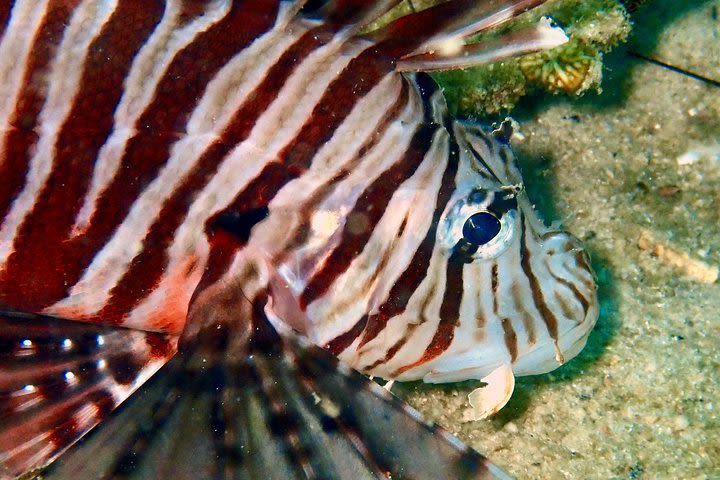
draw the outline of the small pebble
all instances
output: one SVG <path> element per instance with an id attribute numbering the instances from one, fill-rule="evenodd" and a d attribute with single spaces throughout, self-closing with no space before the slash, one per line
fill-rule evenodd
<path id="1" fill-rule="evenodd" d="M 689 420 L 686 416 L 682 415 L 674 418 L 674 426 L 676 430 L 684 430 L 688 428 L 690 424 Z"/>
<path id="2" fill-rule="evenodd" d="M 512 422 L 509 422 L 505 424 L 504 429 L 509 433 L 514 434 L 518 432 L 519 430 L 516 424 Z"/>

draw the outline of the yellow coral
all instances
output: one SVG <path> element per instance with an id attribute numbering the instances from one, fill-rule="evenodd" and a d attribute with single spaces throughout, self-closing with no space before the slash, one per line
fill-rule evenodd
<path id="1" fill-rule="evenodd" d="M 519 61 L 520 68 L 528 81 L 534 84 L 539 85 L 554 93 L 561 92 L 569 94 L 578 94 L 583 92 L 593 85 L 599 84 L 601 73 L 601 60 L 599 52 L 594 48 L 580 41 L 572 41 L 553 50 L 523 57 Z"/>

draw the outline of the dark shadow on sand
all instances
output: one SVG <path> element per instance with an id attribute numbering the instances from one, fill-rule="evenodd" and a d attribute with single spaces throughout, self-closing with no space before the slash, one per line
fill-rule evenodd
<path id="1" fill-rule="evenodd" d="M 619 294 L 615 287 L 614 274 L 606 260 L 596 251 L 586 244 L 591 257 L 592 266 L 597 278 L 600 313 L 597 323 L 591 334 L 585 347 L 579 355 L 561 367 L 548 374 L 517 378 L 514 394 L 506 406 L 490 420 L 499 428 L 505 424 L 521 416 L 528 408 L 539 386 L 571 381 L 580 376 L 603 355 L 619 328 L 621 323 L 618 311 Z M 554 163 L 551 153 L 531 157 L 521 150 L 517 150 L 517 156 L 526 186 L 527 193 L 536 210 L 546 223 L 558 221 L 562 223 L 563 216 L 559 211 L 554 193 L 556 189 L 555 176 L 552 167 Z"/>

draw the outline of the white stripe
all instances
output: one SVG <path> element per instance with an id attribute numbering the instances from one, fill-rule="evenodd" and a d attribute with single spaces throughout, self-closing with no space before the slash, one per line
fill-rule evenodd
<path id="1" fill-rule="evenodd" d="M 23 86 L 22 82 L 28 65 L 28 57 L 36 35 L 43 22 L 49 0 L 26 1 L 17 1 L 12 10 L 10 18 L 0 45 L 0 93 L 0 134 L 4 135 L 4 131 L 11 128 L 7 123 L 15 107 L 17 97 Z M 3 152 L 0 150 L 0 163 L 4 157 Z"/>
<path id="2" fill-rule="evenodd" d="M 100 151 L 93 174 L 90 188 L 76 220 L 73 235 L 79 235 L 89 227 L 88 223 L 97 206 L 98 197 L 116 175 L 128 140 L 137 133 L 136 122 L 155 97 L 155 91 L 175 55 L 194 40 L 198 35 L 223 17 L 229 9 L 229 5 L 219 5 L 220 8 L 211 8 L 194 20 L 181 27 L 183 20 L 180 15 L 184 0 L 176 0 L 167 4 L 165 13 L 162 20 L 146 43 L 139 51 L 124 83 L 124 93 L 114 114 L 114 131 Z"/>
<path id="3" fill-rule="evenodd" d="M 273 29 L 258 39 L 228 62 L 210 82 L 203 97 L 193 112 L 188 123 L 188 134 L 172 146 L 170 158 L 159 174 L 141 194 L 112 238 L 95 257 L 79 282 L 72 287 L 69 296 L 47 309 L 47 313 L 59 314 L 64 310 L 69 309 L 89 315 L 96 313 L 106 305 L 112 290 L 126 272 L 132 259 L 141 252 L 143 240 L 160 212 L 163 202 L 171 196 L 195 165 L 199 158 L 213 142 L 218 139 L 235 111 L 239 108 L 250 92 L 284 52 L 304 32 L 299 28 L 291 35 L 280 29 Z M 182 265 L 187 266 L 188 258 L 196 255 L 196 250 L 204 244 L 195 242 L 188 251 L 184 251 L 176 266 Z M 212 212 L 203 211 L 204 217 L 192 225 L 192 231 L 197 236 L 202 236 L 204 219 Z M 184 281 L 187 289 L 196 283 L 196 277 L 181 280 L 174 271 L 167 270 L 173 282 Z"/>
<path id="4" fill-rule="evenodd" d="M 0 230 L 0 267 L 4 264 L 12 250 L 15 236 L 20 225 L 33 206 L 51 171 L 55 154 L 54 148 L 60 128 L 64 123 L 80 87 L 80 81 L 90 44 L 107 21 L 116 5 L 115 1 L 98 2 L 97 0 L 85 0 L 75 11 L 52 63 L 51 70 L 47 80 L 49 87 L 46 103 L 39 117 L 40 132 L 35 154 L 31 160 L 26 185 L 15 201 Z"/>
<path id="5" fill-rule="evenodd" d="M 161 284 L 133 311 L 125 324 L 134 326 L 144 324 L 147 318 L 167 304 L 167 291 L 178 292 L 176 279 L 187 274 L 182 272 L 187 268 L 189 253 L 201 252 L 195 267 L 196 271 L 203 271 L 206 260 L 207 242 L 203 228 L 206 219 L 215 212 L 227 206 L 240 190 L 245 188 L 267 163 L 276 159 L 279 152 L 289 143 L 293 141 L 330 84 L 351 60 L 370 45 L 364 42 L 349 46 L 334 38 L 330 43 L 312 52 L 296 69 L 286 82 L 275 100 L 257 121 L 248 139 L 235 148 L 224 161 L 217 173 L 192 205 L 188 217 L 178 230 L 169 253 L 170 260 Z M 185 298 L 188 302 L 195 285 L 192 281 L 184 284 Z M 194 278 L 196 273 L 189 275 Z"/>
<path id="6" fill-rule="evenodd" d="M 318 339 L 322 345 L 342 333 L 366 312 L 373 314 L 386 299 L 390 290 L 412 259 L 430 226 L 435 206 L 435 200 L 443 177 L 437 173 L 442 172 L 447 162 L 447 137 L 444 133 L 436 136 L 432 145 L 416 172 L 395 191 L 385 211 L 360 255 L 353 260 L 348 269 L 335 280 L 326 294 L 308 307 L 307 312 L 319 334 Z M 397 237 L 401 223 L 407 217 L 407 223 L 401 237 Z M 412 137 L 412 126 L 396 125 L 398 129 L 405 130 Z M 385 266 L 379 263 L 385 255 L 389 255 Z M 395 147 L 404 155 L 405 151 L 397 142 Z M 396 161 L 402 160 L 401 155 Z"/>

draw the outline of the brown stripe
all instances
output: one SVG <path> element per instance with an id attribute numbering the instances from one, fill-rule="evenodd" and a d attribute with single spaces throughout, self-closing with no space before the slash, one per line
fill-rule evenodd
<path id="1" fill-rule="evenodd" d="M 168 359 L 175 353 L 175 349 L 169 337 L 161 334 L 147 333 L 145 336 L 145 341 L 147 346 L 150 350 L 150 359 Z"/>
<path id="2" fill-rule="evenodd" d="M 15 109 L 9 121 L 10 128 L 5 135 L 0 152 L 4 154 L 4 158 L 0 159 L 0 218 L 5 218 L 14 200 L 23 188 L 39 131 L 38 116 L 46 100 L 48 85 L 49 66 L 56 49 L 62 40 L 64 30 L 79 0 L 54 0 L 49 3 L 46 13 L 34 39 L 27 62 L 27 66 L 22 81 L 22 87 L 15 105 Z M 0 11 L 0 17 L 4 13 Z"/>
<path id="3" fill-rule="evenodd" d="M 476 317 L 476 322 L 477 331 L 475 334 L 477 338 L 484 338 L 484 330 L 486 326 L 487 321 L 484 313 L 483 312 L 483 306 L 482 296 L 483 292 L 482 289 L 477 289 L 476 294 L 476 302 L 477 306 Z"/>
<path id="4" fill-rule="evenodd" d="M 470 165 L 474 171 L 484 178 L 502 183 L 493 170 L 483 157 L 479 154 L 472 145 L 468 141 L 468 149 L 478 163 L 470 162 Z M 480 130 L 477 136 L 484 141 L 492 155 L 493 147 L 491 141 L 487 139 Z"/>
<path id="5" fill-rule="evenodd" d="M 588 254 L 584 251 L 577 251 L 574 256 L 576 262 L 578 266 L 588 272 L 592 272 L 592 269 L 589 263 Z"/>
<path id="6" fill-rule="evenodd" d="M 406 330 L 401 338 L 389 349 L 388 349 L 384 358 L 379 359 L 367 367 L 362 370 L 368 372 L 382 364 L 388 363 L 407 342 L 411 337 L 414 332 L 419 325 L 415 324 L 408 324 Z"/>
<path id="7" fill-rule="evenodd" d="M 590 303 L 585 297 L 578 289 L 575 284 L 568 281 L 556 275 L 552 272 L 548 265 L 548 270 L 551 276 L 557 281 L 571 290 L 571 291 L 577 300 L 582 306 L 584 314 L 583 317 L 586 316 L 590 306 Z"/>
<path id="8" fill-rule="evenodd" d="M 521 242 L 520 247 L 521 267 L 530 284 L 531 291 L 534 304 L 540 313 L 541 317 L 546 325 L 551 338 L 557 343 L 558 339 L 558 325 L 557 318 L 547 305 L 544 299 L 542 290 L 532 268 L 530 261 L 530 254 L 527 245 L 527 233 L 524 215 L 521 213 L 520 219 L 521 225 Z"/>
<path id="9" fill-rule="evenodd" d="M 18 279 L 21 272 L 33 277 L 36 293 L 28 300 L 14 296 L 10 303 L 34 310 L 45 307 L 63 298 L 79 278 L 96 253 L 108 240 L 125 217 L 139 194 L 155 177 L 167 160 L 170 147 L 185 128 L 186 121 L 207 84 L 227 61 L 273 25 L 277 8 L 277 0 L 248 0 L 244 2 L 233 2 L 230 12 L 177 54 L 157 87 L 155 99 L 137 122 L 139 133 L 129 141 L 121 161 L 121 167 L 110 186 L 102 193 L 88 229 L 84 234 L 65 242 L 86 192 L 97 152 L 112 127 L 112 111 L 133 56 L 159 18 L 163 5 L 157 5 L 157 12 L 152 11 L 153 4 L 140 0 L 123 2 L 91 49 L 92 60 L 84 73 L 91 76 L 82 83 L 86 87 L 75 105 L 76 114 L 71 116 L 63 131 L 74 133 L 73 142 L 59 140 L 57 168 L 31 217 L 24 222 L 17 244 L 23 246 L 21 255 L 11 258 L 3 280 Z M 114 95 L 113 100 L 100 105 L 108 108 L 99 115 L 94 113 L 97 108 L 92 102 L 96 97 L 105 99 Z M 48 256 L 54 264 L 32 258 L 48 245 L 54 246 Z M 77 132 L 99 123 L 99 132 L 77 140 Z M 50 227 L 38 234 L 37 225 L 50 218 L 54 219 Z M 62 145 L 73 145 L 74 156 L 69 158 Z M 107 62 L 107 51 L 113 51 L 112 64 Z"/>
<path id="10" fill-rule="evenodd" d="M 454 337 L 455 329 L 460 325 L 459 313 L 462 301 L 463 293 L 463 272 L 465 264 L 459 261 L 455 261 L 451 258 L 447 263 L 446 274 L 446 286 L 439 314 L 440 318 L 436 331 L 430 343 L 421 357 L 416 361 L 411 364 L 403 366 L 397 370 L 393 376 L 398 375 L 417 366 L 424 364 L 436 358 L 448 349 Z"/>
<path id="11" fill-rule="evenodd" d="M 576 318 L 572 307 L 563 296 L 559 294 L 556 289 L 553 293 L 553 297 L 558 304 L 563 314 L 566 319 L 572 319 Z"/>
<path id="12" fill-rule="evenodd" d="M 228 126 L 217 141 L 206 150 L 171 197 L 164 202 L 155 222 L 144 239 L 142 250 L 132 261 L 127 271 L 111 292 L 111 298 L 99 316 L 105 317 L 111 312 L 128 312 L 158 286 L 168 261 L 168 248 L 172 242 L 177 228 L 186 220 L 189 209 L 200 191 L 205 188 L 214 175 L 227 154 L 238 144 L 247 138 L 258 118 L 277 97 L 279 92 L 291 74 L 311 52 L 326 43 L 322 39 L 328 37 L 321 34 L 324 29 L 318 28 L 307 32 L 284 53 L 235 113 Z"/>
<path id="13" fill-rule="evenodd" d="M 140 371 L 144 368 L 147 363 L 147 359 L 140 356 L 134 352 L 125 352 L 107 358 L 107 368 L 112 378 L 118 383 L 122 385 L 129 385 L 135 381 Z"/>
<path id="14" fill-rule="evenodd" d="M 95 406 L 97 410 L 97 414 L 96 416 L 98 420 L 102 420 L 109 416 L 113 409 L 115 408 L 116 404 L 114 397 L 110 391 L 102 389 L 92 391 L 88 396 L 87 401 Z"/>
<path id="15" fill-rule="evenodd" d="M 2 41 L 4 33 L 10 21 L 10 15 L 15 3 L 15 0 L 6 0 L 0 3 L 0 41 Z"/>
<path id="16" fill-rule="evenodd" d="M 347 270 L 353 260 L 363 251 L 377 224 L 385 213 L 393 195 L 401 185 L 412 176 L 425 158 L 437 131 L 437 125 L 422 125 L 415 133 L 402 158 L 377 177 L 360 196 L 352 211 L 347 216 L 340 243 L 330 254 L 323 265 L 308 282 L 299 299 L 300 307 L 304 308 L 310 303 L 325 293 L 334 281 Z"/>
<path id="17" fill-rule="evenodd" d="M 503 318 L 501 322 L 504 333 L 504 340 L 509 353 L 511 357 L 511 361 L 514 363 L 517 358 L 518 352 L 517 335 L 512 325 L 511 320 L 507 318 Z"/>
<path id="18" fill-rule="evenodd" d="M 334 355 L 337 356 L 350 346 L 355 339 L 361 334 L 364 329 L 367 322 L 368 315 L 363 315 L 363 317 L 348 331 L 336 337 L 326 344 L 325 348 Z"/>
<path id="19" fill-rule="evenodd" d="M 61 418 L 63 414 L 69 415 L 71 416 L 55 426 L 50 430 L 48 440 L 50 444 L 57 450 L 61 450 L 74 442 L 82 434 L 81 427 L 78 423 L 75 417 L 76 412 L 68 411 L 63 411 L 57 416 Z"/>
<path id="20" fill-rule="evenodd" d="M 493 297 L 493 313 L 497 315 L 499 308 L 499 303 L 498 294 L 499 296 L 498 287 L 498 264 L 494 260 L 491 269 L 491 286 Z"/>
<path id="21" fill-rule="evenodd" d="M 123 83 L 133 59 L 161 18 L 164 7 L 160 1 L 130 0 L 120 3 L 90 46 L 80 83 L 80 88 L 66 121 L 59 133 L 55 148 L 56 156 L 53 169 L 31 212 L 27 215 L 19 230 L 14 243 L 16 250 L 10 256 L 0 280 L 0 291 L 4 301 L 20 309 L 37 311 L 62 298 L 88 263 L 87 258 L 78 254 L 65 242 L 92 176 L 92 169 L 98 152 L 112 130 L 114 111 L 123 91 Z M 93 237 L 83 237 L 82 241 L 93 254 L 97 247 Z"/>

